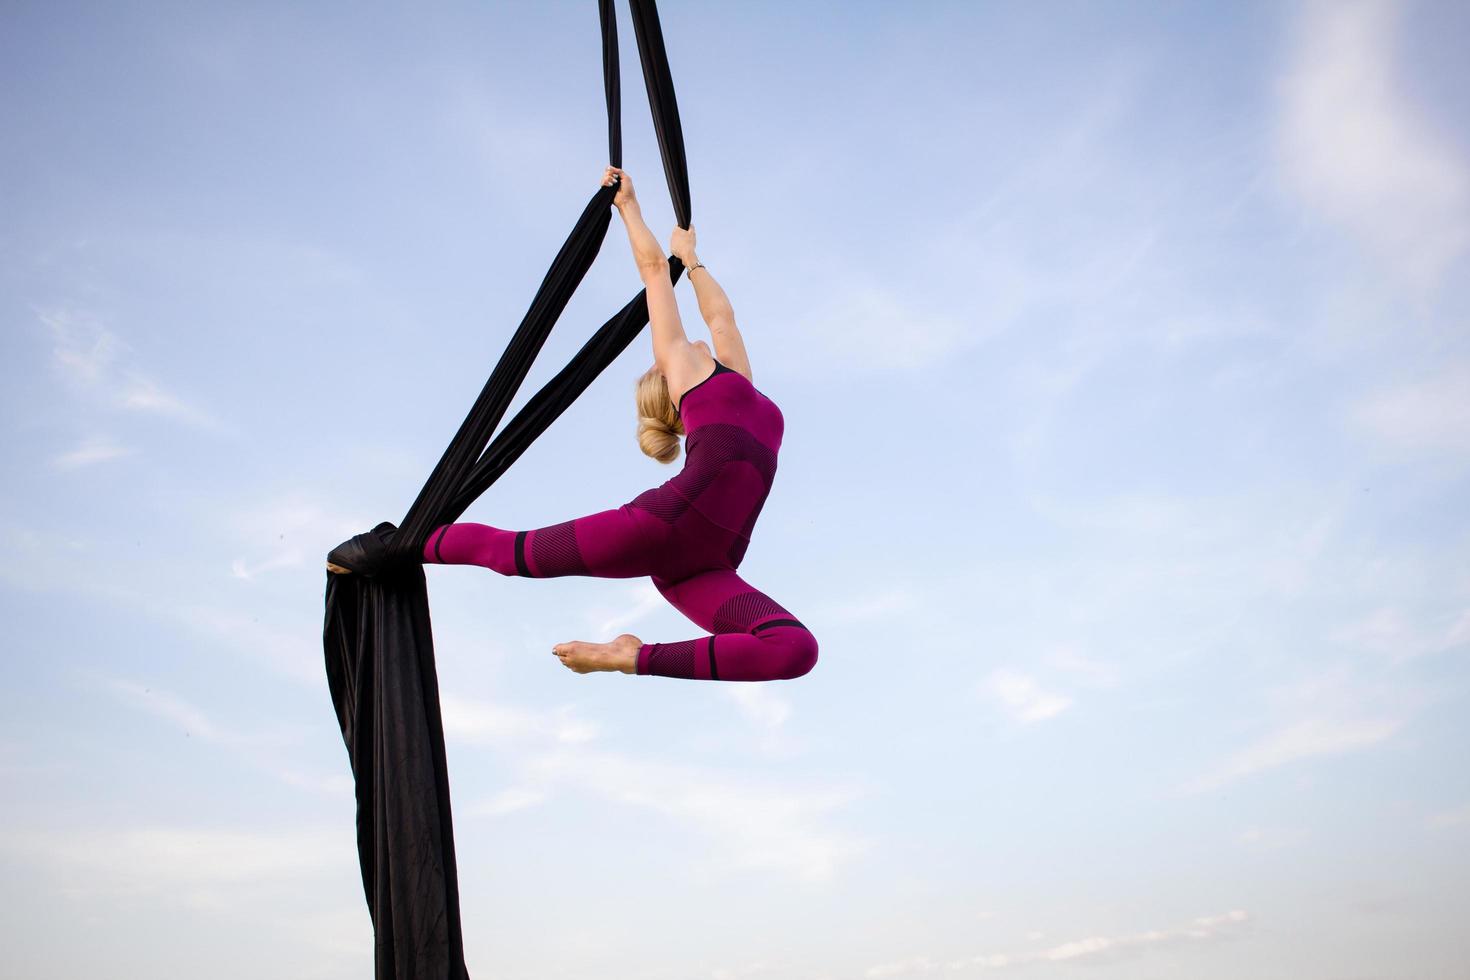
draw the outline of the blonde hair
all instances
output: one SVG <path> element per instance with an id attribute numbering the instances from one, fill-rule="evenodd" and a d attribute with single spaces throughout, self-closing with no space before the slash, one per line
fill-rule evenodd
<path id="1" fill-rule="evenodd" d="M 636 400 L 639 416 L 637 437 L 641 450 L 647 455 L 662 463 L 671 463 L 678 457 L 680 450 L 679 436 L 685 433 L 683 424 L 675 410 L 665 378 L 655 364 L 639 378 L 636 385 Z"/>

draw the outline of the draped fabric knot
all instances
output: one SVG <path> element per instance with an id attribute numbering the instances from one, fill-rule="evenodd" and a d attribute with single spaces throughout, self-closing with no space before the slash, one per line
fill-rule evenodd
<path id="1" fill-rule="evenodd" d="M 402 541 L 395 524 L 386 521 L 380 523 L 369 531 L 358 534 L 336 546 L 327 556 L 327 561 L 361 575 L 372 578 L 387 575 L 421 563 L 420 549 L 412 547 L 405 537 Z"/>

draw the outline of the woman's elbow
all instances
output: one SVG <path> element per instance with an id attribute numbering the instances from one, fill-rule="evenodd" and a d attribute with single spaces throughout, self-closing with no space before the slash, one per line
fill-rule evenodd
<path id="1" fill-rule="evenodd" d="M 646 285 L 653 282 L 668 280 L 670 273 L 668 261 L 661 256 L 657 258 L 639 259 L 638 268 L 640 278 Z"/>

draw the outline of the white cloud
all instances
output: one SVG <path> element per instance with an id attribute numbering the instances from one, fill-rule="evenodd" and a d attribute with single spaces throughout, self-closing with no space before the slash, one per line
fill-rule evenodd
<path id="1" fill-rule="evenodd" d="M 1427 819 L 1428 825 L 1435 828 L 1446 828 L 1470 825 L 1470 804 L 1466 804 L 1459 807 L 1432 813 Z"/>
<path id="2" fill-rule="evenodd" d="M 667 602 L 650 581 L 642 581 L 622 589 L 625 599 L 614 611 L 601 608 L 589 612 L 587 619 L 597 637 L 608 639 L 625 631 L 658 610 L 667 607 Z"/>
<path id="3" fill-rule="evenodd" d="M 165 690 L 128 679 L 100 677 L 100 681 L 124 703 L 177 727 L 187 735 L 225 748 L 243 764 L 271 775 L 288 785 L 311 792 L 339 796 L 350 796 L 354 787 L 350 775 L 339 773 L 329 774 L 302 770 L 294 760 L 306 736 L 303 730 L 286 726 L 248 731 L 237 730 L 218 723 L 202 708 Z"/>
<path id="4" fill-rule="evenodd" d="M 107 407 L 125 412 L 159 415 L 198 427 L 217 428 L 218 424 L 212 417 L 166 390 L 130 364 L 132 350 L 98 315 L 82 310 L 59 307 L 35 310 L 36 315 L 53 339 L 53 366 L 71 387 Z"/>
<path id="5" fill-rule="evenodd" d="M 1232 910 L 1222 914 L 1197 917 L 1187 925 L 1169 930 L 1156 929 L 1116 936 L 1090 936 L 1041 949 L 1014 953 L 987 953 L 947 960 L 922 955 L 869 967 L 863 973 L 870 980 L 934 972 L 961 973 L 1010 969 L 1034 964 L 1094 960 L 1116 960 L 1165 945 L 1227 938 L 1239 931 L 1251 918 L 1244 910 Z"/>
<path id="6" fill-rule="evenodd" d="M 781 695 L 779 686 L 759 683 L 734 683 L 721 685 L 723 694 L 732 702 L 754 729 L 754 745 L 769 756 L 791 755 L 794 747 L 786 726 L 793 713 L 793 706 L 789 699 Z"/>
<path id="7" fill-rule="evenodd" d="M 270 832 L 162 826 L 127 830 L 10 831 L 0 837 L 0 847 L 25 861 L 42 864 L 61 874 L 70 893 L 158 894 L 207 886 L 274 885 L 284 880 L 300 879 L 341 865 L 345 840 L 340 828 Z"/>
<path id="8" fill-rule="evenodd" d="M 155 383 L 146 379 L 134 378 L 120 392 L 120 402 L 122 407 L 133 410 L 174 417 L 189 421 L 195 421 L 199 418 L 197 412 L 185 404 L 175 396 L 163 390 Z"/>
<path id="9" fill-rule="evenodd" d="M 477 804 L 471 804 L 466 811 L 473 815 L 496 817 L 540 804 L 548 798 L 542 790 L 524 787 L 514 787 L 495 794 L 492 798 Z"/>
<path id="10" fill-rule="evenodd" d="M 81 312 L 65 309 L 36 310 L 37 316 L 52 335 L 54 363 L 64 378 L 75 384 L 89 386 L 100 383 L 111 370 L 123 349 L 121 342 L 94 317 Z"/>
<path id="11" fill-rule="evenodd" d="M 108 683 L 112 690 L 132 706 L 175 724 L 189 735 L 227 744 L 239 744 L 240 740 L 216 726 L 202 710 L 193 705 L 162 690 L 154 691 L 150 686 L 123 679 L 110 679 Z"/>
<path id="12" fill-rule="evenodd" d="M 1300 840 L 1303 835 L 1301 831 L 1292 829 L 1251 826 L 1236 834 L 1234 840 L 1243 846 L 1254 850 L 1273 849 L 1287 846 Z"/>
<path id="13" fill-rule="evenodd" d="M 711 980 L 740 980 L 740 978 L 772 973 L 780 971 L 789 974 L 793 969 L 792 964 L 780 963 L 775 963 L 765 960 L 760 960 L 754 962 L 734 967 L 717 967 L 710 971 Z"/>
<path id="14" fill-rule="evenodd" d="M 303 554 L 296 551 L 282 552 L 253 564 L 248 564 L 239 558 L 231 562 L 231 574 L 236 578 L 248 581 L 266 573 L 286 568 L 300 567 L 305 561 Z"/>
<path id="15" fill-rule="evenodd" d="M 823 816 L 859 799 L 865 794 L 856 788 L 819 788 L 806 780 L 798 787 L 781 787 L 712 773 L 706 769 L 650 761 L 644 758 L 580 748 L 573 752 L 559 750 L 530 759 L 525 772 L 541 781 L 567 783 L 622 804 L 650 809 L 665 816 L 671 825 L 697 829 L 711 840 L 701 869 L 712 874 L 739 871 L 775 871 L 813 882 L 829 880 L 844 864 L 866 852 L 872 843 L 858 835 L 821 825 Z"/>
<path id="16" fill-rule="evenodd" d="M 746 683 L 735 683 L 724 686 L 724 692 L 738 707 L 747 719 L 759 726 L 768 729 L 779 729 L 788 721 L 792 713 L 791 703 L 773 691 L 771 685 Z"/>
<path id="17" fill-rule="evenodd" d="M 1184 788 L 1187 792 L 1201 792 L 1215 789 L 1229 782 L 1290 763 L 1317 757 L 1338 755 L 1377 744 L 1395 735 L 1404 724 L 1400 719 L 1388 717 L 1337 718 L 1329 717 L 1310 717 L 1293 722 L 1241 750 L 1207 773 L 1188 782 Z"/>
<path id="18" fill-rule="evenodd" d="M 822 605 L 812 612 L 811 619 L 847 624 L 854 623 L 867 623 L 898 618 L 914 611 L 920 604 L 916 595 L 906 588 L 898 587 L 864 594 L 850 600 Z"/>
<path id="19" fill-rule="evenodd" d="M 1443 453 L 1452 458 L 1462 459 L 1470 453 L 1470 363 L 1462 361 L 1427 377 L 1375 392 L 1353 406 L 1350 417 L 1353 422 L 1388 446 L 1411 452 Z"/>
<path id="20" fill-rule="evenodd" d="M 272 668 L 303 683 L 316 687 L 321 686 L 323 666 L 319 623 L 315 635 L 295 625 L 266 623 L 248 607 L 234 608 L 178 601 L 162 602 L 155 595 L 139 593 L 130 598 L 141 610 L 209 637 L 212 642 L 226 646 L 237 652 L 269 664 Z"/>
<path id="21" fill-rule="evenodd" d="M 541 711 L 515 706 L 476 701 L 449 695 L 441 695 L 441 708 L 446 739 L 473 744 L 503 744 L 513 740 L 539 739 L 554 743 L 577 744 L 589 742 L 599 737 L 601 733 L 597 723 L 575 717 L 571 708 L 562 707 L 552 711 Z"/>
<path id="22" fill-rule="evenodd" d="M 1441 618 L 1437 624 L 1431 625 L 1414 621 L 1399 607 L 1380 607 L 1361 619 L 1338 628 L 1331 636 L 1335 641 L 1384 655 L 1396 662 L 1455 649 L 1470 643 L 1470 609 L 1463 610 L 1448 619 Z"/>
<path id="23" fill-rule="evenodd" d="M 86 442 L 76 448 L 53 457 L 52 462 L 56 468 L 64 470 L 74 470 L 100 463 L 125 457 L 133 454 L 134 450 L 105 439 L 94 439 Z"/>
<path id="24" fill-rule="evenodd" d="M 799 317 L 796 327 L 818 341 L 832 355 L 853 366 L 884 370 L 921 368 L 967 347 L 977 345 L 987 333 L 965 319 L 947 312 L 925 310 L 920 295 L 900 293 L 890 286 L 880 286 L 867 279 L 823 286 L 822 294 L 831 298 Z"/>
<path id="25" fill-rule="evenodd" d="M 341 513 L 341 508 L 327 507 L 307 491 L 285 491 L 267 497 L 263 502 L 250 504 L 241 509 L 232 509 L 229 526 L 244 551 L 263 557 L 235 558 L 231 563 L 231 575 L 247 582 L 274 571 L 300 568 L 310 562 L 324 571 L 325 556 L 330 547 L 372 525 Z"/>
<path id="26" fill-rule="evenodd" d="M 982 692 L 998 703 L 1014 720 L 1025 724 L 1054 718 L 1072 705 L 1072 698 L 1044 690 L 1033 677 L 1008 669 L 997 669 L 982 683 Z"/>
<path id="27" fill-rule="evenodd" d="M 1470 177 L 1454 149 L 1402 90 L 1393 57 L 1403 6 L 1386 0 L 1319 0 L 1305 5 L 1281 89 L 1278 147 L 1285 178 L 1295 193 L 1329 220 L 1351 232 L 1416 287 L 1433 287 L 1470 240 Z"/>
<path id="28" fill-rule="evenodd" d="M 1111 688 L 1118 684 L 1118 671 L 1114 665 L 1087 656 L 1070 647 L 1059 647 L 1044 656 L 1045 663 L 1055 671 L 1069 676 L 1079 683 L 1100 688 Z"/>

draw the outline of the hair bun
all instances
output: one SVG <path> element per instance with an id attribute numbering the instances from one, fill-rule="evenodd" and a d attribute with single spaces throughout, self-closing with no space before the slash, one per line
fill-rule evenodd
<path id="1" fill-rule="evenodd" d="M 638 379 L 635 392 L 639 416 L 637 436 L 641 451 L 661 463 L 672 463 L 680 453 L 679 437 L 684 433 L 683 423 L 674 408 L 665 379 L 655 364 Z"/>

